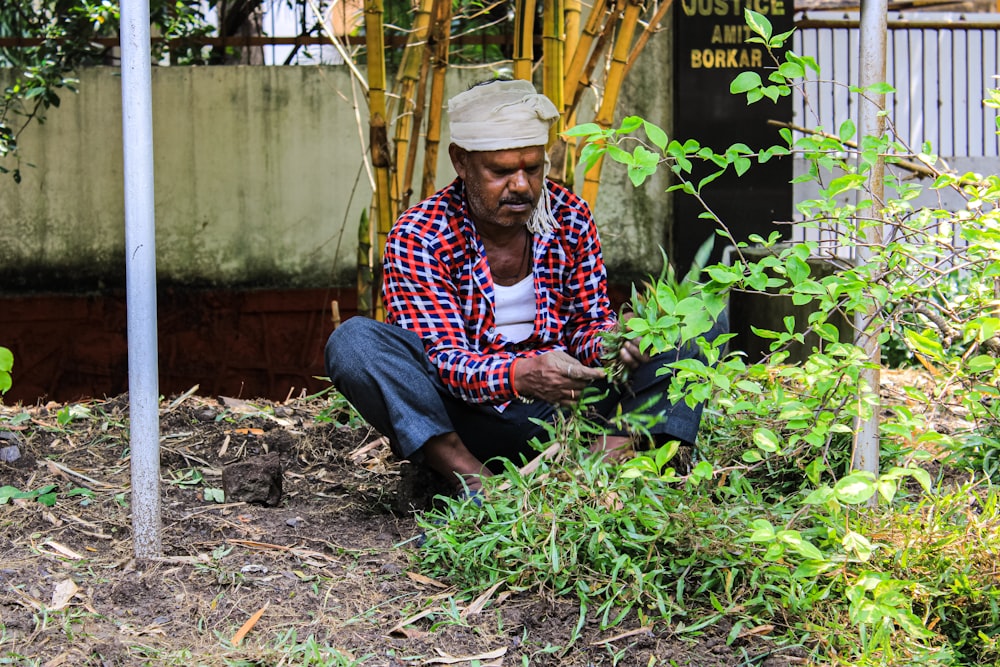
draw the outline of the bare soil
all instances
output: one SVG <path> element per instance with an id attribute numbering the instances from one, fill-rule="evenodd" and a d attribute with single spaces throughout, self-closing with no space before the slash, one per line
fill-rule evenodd
<path id="1" fill-rule="evenodd" d="M 160 403 L 162 558 L 136 561 L 132 536 L 127 395 L 69 406 L 0 406 L 0 459 L 19 458 L 0 463 L 0 484 L 31 491 L 55 484 L 55 504 L 51 507 L 31 497 L 0 504 L 0 664 L 60 666 L 352 664 L 387 666 L 435 664 L 686 666 L 779 665 L 804 662 L 752 634 L 727 645 L 728 626 L 710 626 L 694 637 L 677 635 L 670 626 L 640 627 L 634 618 L 609 632 L 588 618 L 577 641 L 570 641 L 578 620 L 578 603 L 541 594 L 508 594 L 500 590 L 475 601 L 449 585 L 420 574 L 414 515 L 435 491 L 392 457 L 383 439 L 369 429 L 314 420 L 326 403 L 322 400 L 250 401 L 182 395 Z M 280 460 L 281 496 L 276 505 L 212 500 L 227 467 L 256 460 L 268 452 Z M 343 653 L 343 662 L 312 662 L 283 656 L 277 647 L 303 643 L 310 637 Z"/>

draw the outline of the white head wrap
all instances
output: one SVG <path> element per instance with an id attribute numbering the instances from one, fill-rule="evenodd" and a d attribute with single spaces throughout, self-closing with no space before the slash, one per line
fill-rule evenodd
<path id="1" fill-rule="evenodd" d="M 560 115 L 554 104 L 545 96 L 538 93 L 530 82 L 522 80 L 505 81 L 499 80 L 476 86 L 451 98 L 448 103 L 451 142 L 468 151 L 495 151 L 545 145 L 548 141 L 550 128 Z M 547 189 L 543 186 L 542 195 L 527 226 L 534 234 L 549 231 L 555 227 Z M 546 154 L 545 165 L 548 172 L 549 160 Z"/>

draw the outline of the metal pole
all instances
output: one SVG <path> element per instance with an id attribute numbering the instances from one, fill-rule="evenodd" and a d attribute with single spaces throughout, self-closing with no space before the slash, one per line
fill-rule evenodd
<path id="1" fill-rule="evenodd" d="M 159 441 L 156 286 L 151 74 L 148 0 L 124 0 L 121 4 L 121 62 L 125 214 L 126 281 L 132 507 L 134 553 L 137 559 L 155 558 L 162 554 L 159 482 Z"/>
<path id="2" fill-rule="evenodd" d="M 887 0 L 862 0 L 860 27 L 860 87 L 864 89 L 874 84 L 885 82 L 886 72 Z M 881 316 L 878 308 L 874 305 L 855 315 L 856 343 L 865 350 L 874 368 L 862 370 L 861 377 L 878 395 L 880 384 L 881 349 L 873 329 Z M 879 409 L 872 409 L 872 415 L 866 419 L 857 419 L 853 459 L 853 469 L 879 473 Z M 885 95 L 862 92 L 858 95 L 859 133 L 859 146 L 866 136 L 882 137 L 885 130 L 885 119 L 879 112 L 885 108 Z M 880 155 L 872 166 L 868 175 L 868 190 L 873 204 L 870 209 L 857 211 L 859 218 L 880 219 L 884 200 L 884 158 Z M 859 265 L 872 262 L 872 249 L 882 245 L 882 225 L 869 225 L 860 233 L 857 257 Z"/>

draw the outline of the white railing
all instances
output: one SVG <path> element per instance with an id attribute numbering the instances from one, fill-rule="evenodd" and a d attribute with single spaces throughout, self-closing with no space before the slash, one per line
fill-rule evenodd
<path id="1" fill-rule="evenodd" d="M 900 140 L 915 151 L 922 151 L 926 141 L 954 172 L 1000 170 L 1000 138 L 997 134 L 997 109 L 983 105 L 988 89 L 1000 87 L 1000 51 L 998 45 L 1000 14 L 919 13 L 890 15 L 887 46 L 887 81 L 897 92 L 887 97 L 888 118 Z M 795 124 L 835 132 L 846 119 L 857 121 L 858 97 L 842 85 L 830 85 L 831 80 L 857 86 L 859 41 L 858 16 L 841 12 L 812 12 L 799 14 L 792 48 L 797 54 L 814 57 L 820 65 L 821 75 L 805 86 L 805 99 L 797 95 L 792 104 Z M 964 206 L 961 200 L 949 192 L 928 192 L 917 202 L 945 208 Z M 819 240 L 829 249 L 839 234 L 795 227 L 790 240 Z M 819 193 L 815 184 L 796 184 L 795 201 L 812 198 Z M 804 160 L 796 160 L 794 168 L 796 177 L 808 167 Z M 837 253 L 847 257 L 852 253 L 840 248 Z"/>

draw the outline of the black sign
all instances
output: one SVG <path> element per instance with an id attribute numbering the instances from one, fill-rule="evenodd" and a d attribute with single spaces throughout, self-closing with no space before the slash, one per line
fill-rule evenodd
<path id="1" fill-rule="evenodd" d="M 731 144 L 742 143 L 754 151 L 781 143 L 777 127 L 768 124 L 768 120 L 791 121 L 791 97 L 779 97 L 777 104 L 766 98 L 748 107 L 746 96 L 730 94 L 730 84 L 742 71 L 756 71 L 765 83 L 776 66 L 763 45 L 745 42 L 753 34 L 744 19 L 744 9 L 748 8 L 764 16 L 771 22 L 775 35 L 792 29 L 793 9 L 791 0 L 678 0 L 675 4 L 675 67 L 676 73 L 674 138 L 682 142 L 692 138 L 722 154 Z M 792 161 L 790 157 L 774 158 L 761 165 L 754 156 L 752 168 L 739 178 L 731 166 L 726 174 L 704 187 L 702 195 L 707 204 L 739 241 L 745 241 L 754 232 L 765 238 L 776 228 L 774 221 L 790 221 L 792 210 Z M 715 223 L 697 217 L 705 210 L 700 202 L 688 195 L 677 191 L 674 200 L 674 219 L 668 242 L 668 254 L 678 270 L 683 274 L 706 239 L 714 234 Z M 717 169 L 696 163 L 692 179 L 695 184 Z M 719 237 L 711 262 L 719 260 L 726 244 Z"/>

